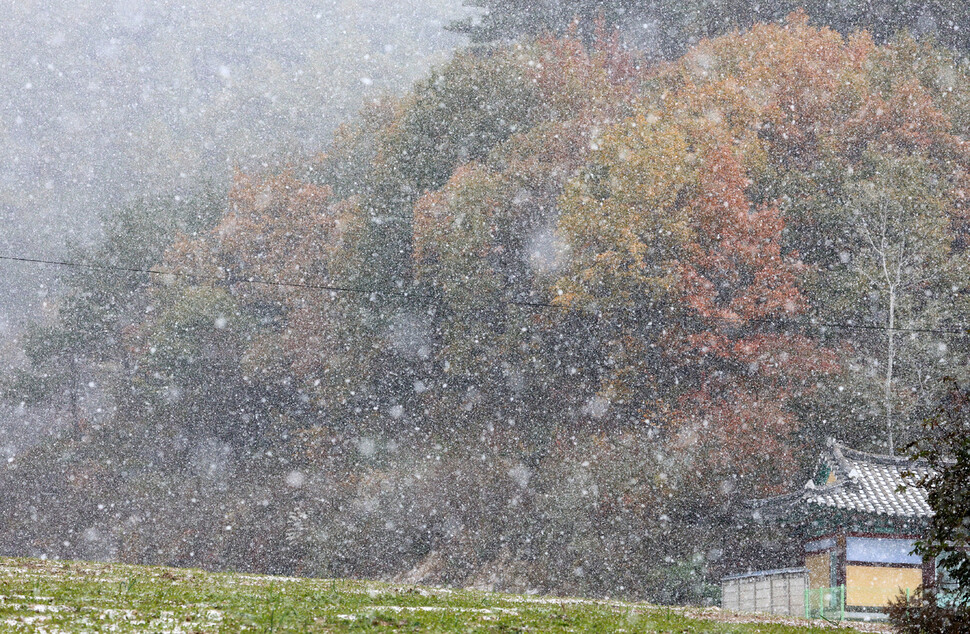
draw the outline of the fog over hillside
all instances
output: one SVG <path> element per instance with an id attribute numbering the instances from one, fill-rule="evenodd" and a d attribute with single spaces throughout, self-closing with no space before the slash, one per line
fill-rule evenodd
<path id="1" fill-rule="evenodd" d="M 0 254 L 36 257 L 62 256 L 67 242 L 97 240 L 99 213 L 139 197 L 172 196 L 203 183 L 224 189 L 233 166 L 250 167 L 321 150 L 334 127 L 349 118 L 365 101 L 386 92 L 400 92 L 463 40 L 443 27 L 463 13 L 459 0 L 333 0 L 295 2 L 129 1 L 29 1 L 7 4 L 0 26 L 0 189 Z M 22 317 L 37 318 L 51 285 L 51 269 L 4 262 L 0 287 L 0 337 L 9 338 Z"/>

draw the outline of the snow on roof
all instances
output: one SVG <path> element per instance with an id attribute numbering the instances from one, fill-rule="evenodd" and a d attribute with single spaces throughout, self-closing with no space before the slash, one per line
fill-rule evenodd
<path id="1" fill-rule="evenodd" d="M 873 514 L 903 517 L 931 517 L 933 513 L 927 502 L 926 490 L 914 485 L 915 481 L 928 473 L 929 467 L 924 463 L 893 456 L 872 454 L 854 450 L 830 440 L 827 450 L 821 457 L 820 465 L 829 469 L 827 482 L 818 486 L 810 480 L 800 498 L 805 503 Z M 915 477 L 903 477 L 906 472 L 911 473 Z"/>

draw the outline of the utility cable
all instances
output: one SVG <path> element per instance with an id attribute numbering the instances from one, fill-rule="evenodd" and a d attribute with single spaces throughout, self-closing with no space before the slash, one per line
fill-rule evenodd
<path id="1" fill-rule="evenodd" d="M 245 283 L 257 285 L 352 293 L 366 295 L 384 295 L 415 299 L 437 299 L 433 296 L 399 291 L 389 289 L 372 289 L 343 286 L 251 278 L 221 277 L 156 269 L 93 264 L 89 263 L 0 255 L 0 260 L 34 264 L 41 264 L 53 266 L 70 267 L 98 270 L 113 273 L 135 273 L 175 277 L 192 281 L 202 281 L 228 283 Z M 500 303 L 523 306 L 561 308 L 557 305 L 543 302 L 532 302 L 517 300 L 500 300 Z"/>
<path id="2" fill-rule="evenodd" d="M 116 273 L 134 273 L 175 277 L 192 281 L 205 281 L 225 283 L 246 283 L 256 285 L 352 293 L 364 295 L 383 295 L 414 299 L 437 299 L 433 296 L 399 291 L 388 289 L 372 289 L 324 284 L 311 284 L 300 282 L 247 278 L 221 277 L 169 271 L 158 269 L 95 264 L 57 260 L 0 255 L 0 260 L 32 264 L 81 268 Z M 961 325 L 959 330 L 948 330 L 925 328 L 889 328 L 884 326 L 813 321 L 809 325 L 818 327 L 915 333 L 959 335 L 970 335 L 970 325 Z M 546 302 L 515 300 L 496 300 L 499 304 L 538 308 L 565 309 L 562 305 Z M 777 324 L 776 320 L 750 319 L 756 323 Z"/>

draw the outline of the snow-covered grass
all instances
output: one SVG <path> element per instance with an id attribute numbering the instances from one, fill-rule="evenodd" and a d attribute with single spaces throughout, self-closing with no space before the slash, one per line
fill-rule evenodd
<path id="1" fill-rule="evenodd" d="M 0 558 L 0 631 L 47 632 L 224 632 L 249 631 L 271 632 L 338 631 L 481 631 L 626 632 L 799 633 L 840 631 L 825 625 L 766 619 L 757 620 L 714 610 L 679 609 L 617 601 L 525 596 L 391 584 L 368 581 L 333 580 L 212 573 L 196 570 L 80 562 L 63 562 Z"/>

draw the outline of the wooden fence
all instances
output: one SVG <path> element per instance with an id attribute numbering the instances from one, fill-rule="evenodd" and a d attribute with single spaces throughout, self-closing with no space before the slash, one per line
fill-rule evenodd
<path id="1" fill-rule="evenodd" d="M 756 572 L 726 577 L 721 581 L 722 595 L 722 608 L 742 612 L 759 612 L 791 616 L 804 616 L 806 609 L 806 591 L 808 587 L 808 571 L 804 568 L 792 568 Z"/>

